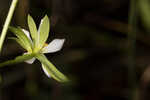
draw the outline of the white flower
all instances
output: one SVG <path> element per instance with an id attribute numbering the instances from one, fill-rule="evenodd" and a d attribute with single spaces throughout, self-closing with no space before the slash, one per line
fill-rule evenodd
<path id="1" fill-rule="evenodd" d="M 11 27 L 9 29 L 17 36 L 12 38 L 12 39 L 17 41 L 27 52 L 23 54 L 25 56 L 29 54 L 33 55 L 31 59 L 31 57 L 26 60 L 22 60 L 29 64 L 32 64 L 37 58 L 41 63 L 41 65 L 43 70 L 48 77 L 51 77 L 60 82 L 64 82 L 68 81 L 68 78 L 64 75 L 58 70 L 57 69 L 44 55 L 46 53 L 53 53 L 58 51 L 61 50 L 62 47 L 64 43 L 65 39 L 55 39 L 51 42 L 48 44 L 46 44 L 46 41 L 49 35 L 50 25 L 48 16 L 46 16 L 42 19 L 38 29 L 37 31 L 36 25 L 32 17 L 29 14 L 28 19 L 28 24 L 30 32 L 24 29 Z"/>
<path id="2" fill-rule="evenodd" d="M 54 39 L 53 41 L 48 44 L 47 44 L 41 49 L 41 53 L 53 53 L 58 51 L 61 50 L 62 47 L 65 41 L 65 39 Z M 29 39 L 29 41 L 30 39 L 32 43 L 33 41 L 31 39 L 30 34 L 27 30 L 23 29 L 22 30 L 24 33 Z M 33 62 L 37 59 L 34 57 L 33 58 L 25 61 L 26 63 L 30 64 L 35 63 Z M 45 73 L 49 78 L 50 76 L 47 71 L 43 65 L 42 63 L 42 68 Z M 29 53 L 25 53 L 23 54 L 27 54 Z M 39 38 L 40 40 L 40 37 Z"/>
<path id="3" fill-rule="evenodd" d="M 64 43 L 65 39 L 55 39 L 51 42 L 48 44 L 45 43 L 48 37 L 49 33 L 49 20 L 47 16 L 46 16 L 42 19 L 38 29 L 37 31 L 36 26 L 34 22 L 34 21 L 30 15 L 28 17 L 28 23 L 30 31 L 31 32 L 26 31 L 28 30 L 22 29 L 23 32 L 27 37 L 30 41 L 30 42 L 32 45 L 32 51 L 27 50 L 27 51 L 28 52 L 23 54 L 28 54 L 34 52 L 39 52 L 44 54 L 45 53 L 53 53 L 58 51 L 61 50 L 62 47 Z M 33 58 L 25 61 L 26 63 L 30 64 L 35 63 L 33 62 L 37 59 L 34 57 Z M 50 75 L 46 69 L 47 68 L 43 65 L 45 64 L 42 64 L 42 68 L 45 73 L 49 78 L 50 76 Z M 31 38 L 30 36 L 31 34 Z"/>

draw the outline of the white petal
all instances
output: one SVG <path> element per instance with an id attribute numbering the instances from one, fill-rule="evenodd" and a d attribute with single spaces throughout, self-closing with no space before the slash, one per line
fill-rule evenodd
<path id="1" fill-rule="evenodd" d="M 61 50 L 62 46 L 63 46 L 65 39 L 54 39 L 53 41 L 48 44 L 49 45 L 43 48 L 43 53 L 51 53 L 56 52 L 60 50 Z"/>
<path id="2" fill-rule="evenodd" d="M 28 31 L 24 29 L 22 29 L 22 30 L 29 39 L 31 40 L 30 34 L 29 31 Z"/>
<path id="3" fill-rule="evenodd" d="M 25 61 L 23 61 L 29 64 L 32 64 L 36 59 L 34 56 L 33 58 Z M 22 55 L 28 54 L 30 53 L 27 53 L 29 52 L 25 53 Z"/>
<path id="4" fill-rule="evenodd" d="M 50 78 L 51 77 L 49 73 L 47 72 L 46 65 L 45 67 L 43 63 L 42 65 L 42 68 L 45 74 Z"/>
<path id="5" fill-rule="evenodd" d="M 37 59 L 33 57 L 33 58 L 25 61 L 26 63 L 31 64 Z"/>
<path id="6" fill-rule="evenodd" d="M 38 30 L 38 34 L 40 31 L 40 27 L 43 23 L 43 19 L 42 19 L 39 25 Z"/>

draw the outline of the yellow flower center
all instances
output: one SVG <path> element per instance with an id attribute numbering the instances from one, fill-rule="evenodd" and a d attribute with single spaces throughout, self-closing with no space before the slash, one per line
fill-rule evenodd
<path id="1" fill-rule="evenodd" d="M 47 46 L 49 45 L 46 43 L 44 43 L 43 48 Z"/>

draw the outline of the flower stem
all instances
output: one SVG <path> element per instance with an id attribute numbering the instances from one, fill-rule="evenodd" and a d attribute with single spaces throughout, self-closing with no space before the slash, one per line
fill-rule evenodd
<path id="1" fill-rule="evenodd" d="M 14 59 L 15 60 L 10 60 L 0 63 L 0 68 L 6 66 L 19 63 L 23 62 L 32 58 L 36 55 L 34 54 L 27 54 L 25 55 L 19 56 Z"/>
<path id="2" fill-rule="evenodd" d="M 7 31 L 11 20 L 15 9 L 17 4 L 18 0 L 13 0 L 10 7 L 6 20 L 3 28 L 2 31 L 0 38 L 0 52 L 1 52 L 4 40 L 6 36 Z"/>

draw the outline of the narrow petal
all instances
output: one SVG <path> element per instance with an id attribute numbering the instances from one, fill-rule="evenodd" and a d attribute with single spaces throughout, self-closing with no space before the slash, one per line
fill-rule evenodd
<path id="1" fill-rule="evenodd" d="M 68 82 L 69 81 L 67 77 L 58 70 L 46 57 L 46 56 L 43 55 L 45 54 L 38 54 L 34 56 L 37 58 L 35 59 L 37 59 L 45 66 L 43 66 L 46 71 L 45 73 L 47 73 L 48 77 L 50 74 L 51 77 L 60 82 Z"/>
<path id="2" fill-rule="evenodd" d="M 50 78 L 51 77 L 47 70 L 46 66 L 43 65 L 45 64 L 42 64 L 42 68 L 45 74 Z"/>
<path id="3" fill-rule="evenodd" d="M 26 63 L 31 64 L 37 59 L 33 57 L 33 58 L 25 61 Z"/>
<path id="4" fill-rule="evenodd" d="M 30 34 L 29 31 L 28 31 L 24 29 L 22 29 L 22 30 L 27 37 L 31 40 Z"/>
<path id="5" fill-rule="evenodd" d="M 65 39 L 54 39 L 53 41 L 48 44 L 49 45 L 43 48 L 43 53 L 51 53 L 56 52 L 60 50 L 61 50 L 62 46 L 63 46 Z"/>
<path id="6" fill-rule="evenodd" d="M 25 61 L 23 61 L 29 64 L 32 64 L 36 59 L 34 56 L 33 58 Z M 24 55 L 26 54 L 30 54 L 28 53 L 24 53 Z"/>
<path id="7" fill-rule="evenodd" d="M 29 31 L 28 31 L 24 29 L 21 30 L 24 32 L 24 33 L 28 38 L 31 42 L 32 46 L 33 44 L 32 39 L 31 39 Z"/>

